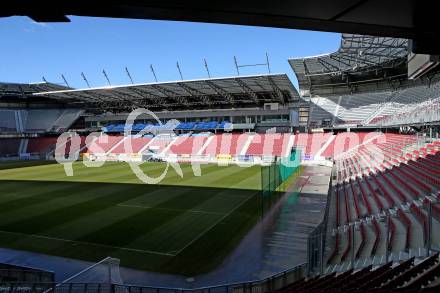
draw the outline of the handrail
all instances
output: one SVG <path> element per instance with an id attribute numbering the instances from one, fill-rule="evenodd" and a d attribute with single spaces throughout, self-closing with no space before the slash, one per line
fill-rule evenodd
<path id="1" fill-rule="evenodd" d="M 73 282 L 71 283 L 67 281 L 72 279 L 72 277 L 60 283 L 57 284 L 48 282 L 35 283 L 29 282 L 10 282 L 9 285 L 29 285 L 34 287 L 38 285 L 49 287 L 45 292 L 56 291 L 56 289 L 65 286 L 86 285 L 90 286 L 95 285 L 106 285 L 114 287 L 119 287 L 131 289 L 135 288 L 140 289 L 154 289 L 159 293 L 161 289 L 168 292 L 172 291 L 177 292 L 201 292 L 208 291 L 219 288 L 225 288 L 227 293 L 229 289 L 244 287 L 247 288 L 254 286 L 266 285 L 267 286 L 274 286 L 274 282 L 278 278 L 286 279 L 287 275 L 290 273 L 299 272 L 297 273 L 302 274 L 308 263 L 303 263 L 296 266 L 262 279 L 243 282 L 228 283 L 211 286 L 207 286 L 195 288 L 180 288 L 153 286 L 136 285 L 116 283 L 101 283 Z M 282 287 L 280 288 L 271 288 L 274 289 L 280 289 L 288 284 L 283 282 Z M 297 277 L 299 279 L 304 276 L 301 275 Z M 108 257 L 100 262 L 108 259 Z"/>
<path id="2" fill-rule="evenodd" d="M 58 287 L 59 287 L 64 284 L 66 284 L 70 281 L 84 273 L 103 263 L 108 261 L 112 259 L 111 257 L 106 257 L 100 261 L 84 269 L 68 278 L 59 283 L 55 284 L 55 286 L 44 291 L 44 293 L 47 293 L 53 291 Z"/>

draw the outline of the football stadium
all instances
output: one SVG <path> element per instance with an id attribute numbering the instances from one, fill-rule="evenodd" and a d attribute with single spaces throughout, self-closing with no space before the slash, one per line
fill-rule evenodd
<path id="1" fill-rule="evenodd" d="M 439 34 L 433 13 L 423 10 L 429 17 L 420 17 L 421 9 L 411 1 L 396 3 L 363 1 L 347 8 L 340 1 L 313 1 L 315 8 L 292 5 L 284 8 L 246 1 L 229 6 L 188 2 L 186 7 L 172 3 L 157 4 L 112 2 L 106 7 L 83 3 L 62 6 L 52 11 L 47 3 L 11 5 L 0 16 L 25 15 L 37 22 L 69 22 L 68 15 L 192 21 L 341 32 L 338 49 L 325 54 L 282 59 L 291 72 L 270 73 L 269 56 L 264 64 L 240 65 L 234 56 L 237 75 L 212 78 L 205 61 L 208 78 L 184 79 L 178 63 L 181 81 L 158 81 L 151 65 L 156 82 L 135 83 L 126 67 L 131 84 L 111 85 L 105 70 L 106 86 L 91 86 L 82 72 L 87 87 L 71 87 L 62 74 L 64 84 L 44 80 L 38 83 L 0 82 L 0 292 L 253 292 L 440 292 L 440 99 Z M 267 66 L 267 73 L 242 75 L 240 69 L 247 66 Z M 373 4 L 390 13 L 389 18 L 370 8 Z"/>

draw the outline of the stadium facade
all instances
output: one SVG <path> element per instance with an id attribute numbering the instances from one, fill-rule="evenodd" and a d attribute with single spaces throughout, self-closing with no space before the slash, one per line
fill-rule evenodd
<path id="1" fill-rule="evenodd" d="M 0 158 L 4 161 L 24 159 L 64 160 L 81 158 L 86 161 L 111 161 L 138 162 L 151 161 L 211 163 L 254 166 L 244 173 L 207 167 L 211 183 L 236 187 L 234 201 L 222 206 L 218 200 L 214 206 L 225 209 L 224 214 L 203 205 L 200 210 L 198 192 L 207 186 L 193 186 L 189 191 L 175 184 L 179 171 L 164 180 L 174 189 L 160 191 L 160 199 L 181 193 L 189 196 L 182 201 L 159 205 L 161 211 L 178 212 L 176 225 L 166 226 L 172 233 L 152 229 L 155 240 L 167 239 L 185 231 L 185 235 L 196 232 L 188 228 L 195 222 L 219 229 L 230 215 L 236 217 L 224 234 L 234 231 L 233 226 L 250 228 L 261 217 L 255 203 L 265 200 L 269 202 L 263 216 L 298 182 L 301 168 L 282 169 L 286 159 L 292 158 L 303 166 L 327 166 L 331 171 L 323 181 L 308 187 L 324 186 L 326 193 L 319 196 L 325 203 L 317 216 L 311 231 L 307 230 L 308 244 L 291 248 L 296 252 L 307 250 L 307 263 L 260 281 L 221 286 L 220 292 L 245 289 L 265 291 L 306 291 L 306 287 L 319 291 L 338 289 L 350 291 L 360 284 L 365 291 L 398 288 L 404 291 L 418 290 L 423 287 L 435 292 L 439 285 L 429 281 L 438 277 L 440 242 L 439 226 L 440 158 L 440 74 L 435 66 L 416 79 L 408 78 L 408 42 L 404 39 L 343 34 L 340 48 L 335 53 L 288 60 L 299 81 L 299 90 L 295 89 L 286 74 L 267 74 L 78 89 L 69 88 L 49 83 L 31 84 L 0 84 Z M 193 239 L 157 243 L 148 232 L 140 242 L 137 234 L 145 227 L 128 221 L 129 229 L 122 222 L 81 237 L 78 245 L 93 245 L 115 249 L 157 254 L 154 260 L 169 257 L 176 259 L 202 237 L 196 233 Z M 200 268 L 189 268 L 188 263 L 204 253 L 204 243 L 188 257 L 156 267 L 138 263 L 141 257 L 131 259 L 129 265 L 161 271 L 171 268 L 193 273 Z M 43 181 L 48 174 L 59 180 L 57 167 L 35 167 L 39 175 L 16 171 L 2 175 L 9 180 Z M 17 234 L 36 229 L 22 214 L 14 215 L 19 220 L 3 225 L 7 233 Z M 107 167 L 115 173 L 108 173 L 111 183 L 136 179 L 120 171 L 117 164 Z M 124 240 L 106 237 L 114 227 L 124 230 L 134 247 L 122 247 Z M 131 109 L 147 108 L 153 111 L 156 117 L 143 113 L 126 125 Z M 136 197 L 117 207 L 151 209 Z M 189 206 L 188 225 L 180 226 L 181 206 Z M 130 288 L 116 280 L 105 284 L 114 291 Z M 208 243 L 213 247 L 233 245 L 210 236 Z M 95 173 L 78 181 L 98 180 L 94 183 L 110 183 Z M 254 187 L 266 181 L 261 198 L 243 181 Z M 48 253 L 44 248 L 32 246 L 29 241 L 17 245 Z M 92 201 L 90 215 L 95 213 L 102 201 Z M 44 215 L 33 215 L 38 219 L 43 218 L 48 226 L 54 224 Z M 73 291 L 73 283 L 58 286 Z M 165 293 L 168 288 L 148 288 Z M 238 241 L 238 234 L 226 234 Z M 72 213 L 66 213 L 66 219 L 73 219 Z M 57 137 L 68 129 L 68 136 Z M 151 165 L 158 170 L 162 162 Z M 262 164 L 261 174 L 254 168 Z M 209 267 L 203 260 L 198 265 Z M 80 174 L 86 171 L 77 165 Z M 157 250 L 143 249 L 149 245 Z M 55 228 L 52 233 L 63 233 Z M 84 208 L 79 204 L 71 208 Z M 239 198 L 248 192 L 249 197 Z"/>
<path id="2" fill-rule="evenodd" d="M 412 80 L 408 78 L 408 43 L 406 39 L 401 39 L 343 34 L 339 50 L 334 53 L 310 57 L 290 59 L 289 62 L 297 77 L 299 82 L 301 96 L 309 101 L 310 105 L 309 127 L 326 127 L 331 128 L 336 126 L 347 127 L 395 127 L 428 124 L 439 120 L 438 114 L 439 80 L 438 70 L 434 69 L 418 79 Z"/>

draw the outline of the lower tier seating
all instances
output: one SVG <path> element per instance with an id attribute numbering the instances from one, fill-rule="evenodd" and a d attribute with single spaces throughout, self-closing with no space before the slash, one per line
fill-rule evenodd
<path id="1" fill-rule="evenodd" d="M 401 262 L 394 263 L 388 262 L 374 268 L 370 265 L 358 270 L 350 269 L 344 272 L 338 273 L 331 273 L 327 275 L 303 278 L 282 289 L 277 291 L 278 293 L 291 292 L 412 292 L 440 292 L 440 264 L 438 252 L 420 261 L 413 257 Z"/>
<path id="2" fill-rule="evenodd" d="M 335 215 L 330 224 L 331 230 L 329 238 L 329 250 L 327 259 L 330 271 L 337 267 L 341 268 L 353 265 L 362 266 L 383 261 L 386 256 L 394 260 L 405 259 L 412 256 L 424 256 L 428 247 L 440 248 L 440 190 L 439 173 L 437 167 L 440 161 L 440 151 L 436 150 L 423 157 L 414 157 L 410 160 L 374 172 L 357 174 L 337 183 L 332 190 L 331 205 Z M 345 161 L 340 164 L 345 165 Z"/>

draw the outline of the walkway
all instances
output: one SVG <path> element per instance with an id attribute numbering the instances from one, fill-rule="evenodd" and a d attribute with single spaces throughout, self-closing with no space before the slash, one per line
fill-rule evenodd
<path id="1" fill-rule="evenodd" d="M 190 288 L 260 279 L 303 263 L 307 261 L 307 236 L 321 221 L 325 209 L 331 168 L 322 166 L 305 166 L 304 172 L 294 185 L 265 218 L 252 229 L 219 268 L 209 273 L 188 279 L 181 276 L 163 274 L 148 272 L 121 267 L 120 271 L 122 278 L 126 284 L 135 284 L 152 286 Z M 56 272 L 56 280 L 61 281 L 94 263 L 89 262 L 22 251 L 0 248 L 0 262 L 43 269 Z M 91 277 L 104 278 L 105 270 L 98 270 Z"/>

